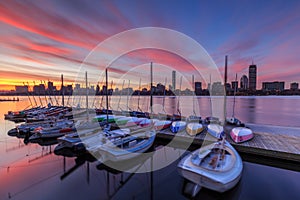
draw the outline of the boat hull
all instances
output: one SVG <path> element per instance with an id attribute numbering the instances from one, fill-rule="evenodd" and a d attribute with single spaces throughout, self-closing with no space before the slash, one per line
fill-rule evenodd
<path id="1" fill-rule="evenodd" d="M 208 178 L 204 176 L 199 175 L 198 173 L 192 172 L 191 171 L 180 168 L 178 170 L 181 175 L 185 178 L 196 184 L 209 189 L 212 190 L 222 193 L 227 191 L 231 189 L 235 186 L 236 186 L 239 181 L 241 177 L 241 174 L 231 181 L 225 184 L 219 182 L 215 180 Z"/>
<path id="2" fill-rule="evenodd" d="M 245 142 L 251 140 L 254 136 L 253 132 L 250 129 L 242 127 L 236 127 L 231 130 L 230 135 L 231 139 L 236 143 L 240 143 Z"/>
<path id="3" fill-rule="evenodd" d="M 128 148 L 124 149 L 116 147 L 111 147 L 103 145 L 104 146 L 99 146 L 99 148 L 97 148 L 90 152 L 93 155 L 99 155 L 100 160 L 99 161 L 103 162 L 110 161 L 117 162 L 125 160 L 131 159 L 140 155 L 145 152 L 153 145 L 155 138 L 155 132 L 151 131 L 149 138 L 143 140 L 143 141 Z"/>
<path id="4" fill-rule="evenodd" d="M 234 187 L 240 180 L 243 168 L 242 160 L 234 148 L 227 142 L 226 145 L 226 151 L 230 151 L 231 158 L 227 158 L 227 166 L 223 169 L 224 168 L 214 169 L 206 168 L 201 166 L 195 165 L 193 161 L 193 156 L 198 155 L 199 151 L 205 152 L 210 149 L 205 147 L 197 150 L 189 154 L 182 159 L 178 165 L 178 170 L 181 175 L 185 178 L 198 185 L 218 192 L 224 192 Z M 215 145 L 216 144 L 211 144 L 206 147 Z"/>
<path id="5" fill-rule="evenodd" d="M 171 132 L 175 133 L 180 132 L 185 130 L 186 126 L 186 122 L 180 121 L 175 121 L 174 123 L 173 121 L 170 127 Z"/>
<path id="6" fill-rule="evenodd" d="M 186 127 L 186 131 L 189 135 L 194 136 L 202 132 L 204 129 L 203 125 L 198 123 L 189 123 Z"/>
<path id="7" fill-rule="evenodd" d="M 207 132 L 214 137 L 220 139 L 224 131 L 223 126 L 222 126 L 218 124 L 209 124 L 207 127 Z"/>

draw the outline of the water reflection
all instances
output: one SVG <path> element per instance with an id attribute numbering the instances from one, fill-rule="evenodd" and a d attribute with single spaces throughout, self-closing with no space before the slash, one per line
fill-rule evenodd
<path id="1" fill-rule="evenodd" d="M 245 121 L 252 123 L 256 123 L 255 115 L 256 103 L 256 98 L 251 98 L 247 99 L 248 102 L 247 103 L 249 112 L 247 113 L 249 114 L 243 113 L 243 114 L 245 117 L 246 118 Z"/>
<path id="2" fill-rule="evenodd" d="M 92 158 L 80 155 L 68 155 L 73 158 L 53 155 L 54 144 L 48 143 L 32 144 L 24 145 L 23 139 L 14 138 L 7 135 L 8 130 L 15 127 L 14 123 L 3 121 L 3 115 L 8 109 L 13 110 L 24 108 L 27 102 L 23 99 L 19 102 L 5 104 L 0 104 L 0 113 L 1 117 L 0 124 L 0 195 L 1 199 L 111 199 L 184 199 L 189 198 L 186 194 L 185 181 L 176 170 L 180 158 L 176 160 L 166 167 L 157 171 L 145 173 L 131 173 L 110 169 L 106 165 L 102 165 Z M 239 184 L 231 190 L 222 194 L 203 188 L 194 199 L 300 199 L 300 195 L 298 191 L 300 187 L 300 173 L 251 163 L 244 162 L 244 169 L 242 178 Z M 299 124 L 299 118 L 300 108 L 295 106 L 299 101 L 299 97 L 287 98 L 268 98 L 238 98 L 236 113 L 241 120 L 248 122 L 270 123 L 294 125 Z M 155 162 L 163 162 L 177 156 L 180 149 L 169 147 L 162 147 L 155 143 L 154 149 L 165 148 L 162 154 L 155 154 L 137 163 L 133 160 L 126 164 L 121 164 L 134 171 L 143 168 L 151 169 Z M 209 115 L 209 99 L 198 97 L 200 115 Z M 183 99 L 190 100 L 190 97 L 183 97 L 180 106 L 186 115 L 191 114 L 190 105 Z M 166 106 L 171 105 L 170 114 L 174 111 L 176 99 L 166 99 Z M 228 111 L 232 102 L 230 97 L 228 103 Z M 146 102 L 144 109 L 148 106 Z M 145 102 L 149 99 L 145 98 Z"/>

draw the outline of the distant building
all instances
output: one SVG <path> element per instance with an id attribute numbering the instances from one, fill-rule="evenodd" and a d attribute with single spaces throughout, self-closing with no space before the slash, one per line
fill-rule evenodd
<path id="1" fill-rule="evenodd" d="M 27 94 L 28 92 L 28 86 L 15 86 L 15 89 L 16 93 L 23 94 Z"/>
<path id="2" fill-rule="evenodd" d="M 45 85 L 44 84 L 40 84 L 38 85 L 34 85 L 33 90 L 34 93 L 40 95 L 46 94 L 45 93 Z"/>
<path id="3" fill-rule="evenodd" d="M 65 87 L 65 93 L 69 95 L 71 95 L 73 93 L 73 89 L 72 85 L 67 85 L 67 87 Z"/>
<path id="4" fill-rule="evenodd" d="M 143 88 L 141 92 L 141 94 L 147 94 L 148 92 L 147 88 Z"/>
<path id="5" fill-rule="evenodd" d="M 100 94 L 100 87 L 98 83 L 96 87 L 96 93 L 95 91 L 96 95 L 98 95 Z M 117 87 L 117 89 L 118 89 L 118 88 Z"/>
<path id="6" fill-rule="evenodd" d="M 108 89 L 108 95 L 112 95 L 113 93 L 113 89 Z M 131 92 L 130 95 L 132 94 Z M 95 91 L 95 90 L 94 89 L 94 91 Z M 133 90 L 132 91 L 133 93 Z"/>
<path id="7" fill-rule="evenodd" d="M 93 85 L 91 86 L 90 86 L 89 90 L 89 94 L 93 94 L 94 96 L 95 92 L 95 86 Z"/>
<path id="8" fill-rule="evenodd" d="M 211 87 L 210 95 L 224 95 L 225 90 L 224 89 L 224 85 L 220 82 L 214 82 Z"/>
<path id="9" fill-rule="evenodd" d="M 248 83 L 249 83 L 248 77 L 245 75 L 243 75 L 240 80 L 240 88 L 243 90 L 247 90 L 249 87 Z"/>
<path id="10" fill-rule="evenodd" d="M 299 88 L 299 84 L 295 82 L 293 83 L 291 83 L 290 86 L 290 90 L 298 90 Z"/>
<path id="11" fill-rule="evenodd" d="M 196 95 L 200 95 L 202 92 L 202 83 L 200 82 L 195 82 L 195 93 Z"/>
<path id="12" fill-rule="evenodd" d="M 174 91 L 172 85 L 169 84 L 169 91 L 173 91 L 174 93 L 175 89 Z"/>
<path id="13" fill-rule="evenodd" d="M 176 89 L 176 71 L 172 71 L 172 90 L 175 91 Z"/>
<path id="14" fill-rule="evenodd" d="M 102 88 L 102 94 L 105 95 L 107 94 L 107 89 L 106 85 L 103 85 Z"/>
<path id="15" fill-rule="evenodd" d="M 277 81 L 273 82 L 263 82 L 262 85 L 262 89 L 265 91 L 284 91 L 284 82 L 280 82 Z"/>
<path id="16" fill-rule="evenodd" d="M 128 87 L 130 88 L 124 88 L 122 93 L 124 94 L 122 95 L 132 95 L 134 91 L 132 87 Z"/>
<path id="17" fill-rule="evenodd" d="M 73 89 L 78 90 L 80 89 L 80 84 L 75 84 L 75 88 Z"/>
<path id="18" fill-rule="evenodd" d="M 231 89 L 231 84 L 229 83 L 225 83 L 225 87 L 227 92 L 229 92 Z"/>
<path id="19" fill-rule="evenodd" d="M 232 90 L 236 92 L 237 92 L 238 86 L 238 81 L 233 81 L 231 82 Z"/>
<path id="20" fill-rule="evenodd" d="M 156 93 L 162 95 L 163 95 L 165 90 L 165 86 L 163 84 L 159 83 L 158 83 L 156 87 Z"/>
<path id="21" fill-rule="evenodd" d="M 54 89 L 54 87 L 53 82 L 48 81 L 47 88 L 47 89 L 50 94 L 53 93 Z"/>
<path id="22" fill-rule="evenodd" d="M 253 64 L 249 66 L 249 88 L 251 91 L 255 91 L 256 90 L 257 78 L 257 66 Z"/>

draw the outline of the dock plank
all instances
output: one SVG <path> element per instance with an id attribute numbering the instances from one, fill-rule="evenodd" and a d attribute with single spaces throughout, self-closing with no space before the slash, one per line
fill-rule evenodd
<path id="1" fill-rule="evenodd" d="M 271 158 L 278 158 L 286 160 L 295 161 L 300 163 L 300 136 L 283 134 L 275 134 L 263 132 L 256 132 L 254 138 L 251 140 L 243 143 L 237 144 L 232 141 L 228 135 L 227 140 L 235 147 L 238 152 L 255 154 L 263 156 L 267 156 Z M 181 142 L 192 142 L 192 144 L 200 147 L 205 139 L 212 140 L 211 136 L 206 136 L 210 134 L 205 132 L 193 137 L 190 136 L 184 132 L 180 132 L 182 133 L 177 133 L 176 138 Z M 168 130 L 164 130 L 157 134 L 158 138 L 171 139 L 176 135 Z"/>

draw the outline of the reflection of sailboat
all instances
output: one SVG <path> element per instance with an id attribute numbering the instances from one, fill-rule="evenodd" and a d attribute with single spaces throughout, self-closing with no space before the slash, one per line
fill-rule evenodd
<path id="1" fill-rule="evenodd" d="M 151 153 L 148 153 L 152 150 L 150 149 L 146 151 L 145 152 L 145 153 L 138 155 L 135 157 L 130 159 L 118 161 L 112 161 L 98 162 L 97 165 L 97 169 L 100 170 L 105 170 L 114 174 L 117 174 L 122 173 L 125 171 L 133 171 L 138 167 L 139 167 L 144 164 L 147 160 L 153 156 Z"/>
<path id="2" fill-rule="evenodd" d="M 234 148 L 224 139 L 221 141 L 212 143 L 201 148 L 193 152 L 182 159 L 178 165 L 178 169 L 182 176 L 196 184 L 197 187 L 202 186 L 215 191 L 220 192 L 224 192 L 232 188 L 237 184 L 240 179 L 243 167 L 242 161 L 240 157 Z"/>

